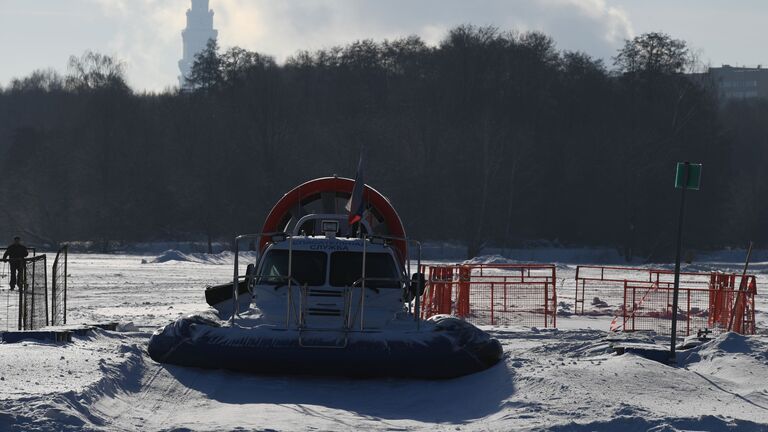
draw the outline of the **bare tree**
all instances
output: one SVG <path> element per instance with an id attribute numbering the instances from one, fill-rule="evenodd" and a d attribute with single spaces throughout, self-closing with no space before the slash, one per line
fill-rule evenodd
<path id="1" fill-rule="evenodd" d="M 655 32 L 641 34 L 631 40 L 626 40 L 624 46 L 614 58 L 614 64 L 622 72 L 636 73 L 640 72 L 655 73 L 681 73 L 693 62 L 694 58 L 688 48 L 686 42 L 673 38 L 667 34 Z"/>

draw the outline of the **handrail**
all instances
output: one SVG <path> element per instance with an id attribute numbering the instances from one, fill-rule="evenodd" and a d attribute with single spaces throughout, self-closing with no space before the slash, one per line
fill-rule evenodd
<path id="1" fill-rule="evenodd" d="M 414 243 L 417 247 L 417 266 L 416 264 L 417 271 L 421 271 L 421 263 L 422 245 L 420 241 L 404 237 L 385 235 L 374 235 L 369 237 L 372 239 L 379 239 L 401 241 L 407 242 L 405 244 Z M 416 295 L 414 301 L 414 319 L 417 323 L 417 329 L 420 329 L 420 318 L 421 312 L 420 295 Z M 406 272 L 410 278 L 411 273 L 410 253 L 405 258 L 407 268 Z M 405 249 L 408 251 L 409 247 Z M 409 305 L 409 312 L 410 310 L 410 303 Z"/>
<path id="2" fill-rule="evenodd" d="M 299 283 L 292 278 L 292 248 L 294 235 L 284 232 L 265 232 L 239 235 L 235 237 L 234 246 L 235 251 L 233 277 L 233 302 L 232 315 L 230 319 L 230 325 L 234 327 L 236 318 L 239 314 L 239 293 L 237 287 L 240 280 L 248 276 L 239 276 L 239 243 L 245 239 L 256 239 L 259 244 L 264 237 L 282 236 L 288 241 L 289 249 L 288 268 L 287 283 L 288 287 L 285 325 L 286 329 L 290 327 L 293 302 L 292 283 Z M 421 257 L 422 245 L 419 241 L 402 237 L 383 235 L 364 235 L 360 238 L 363 248 L 362 277 L 356 281 L 353 285 L 359 284 L 365 288 L 365 281 L 395 281 L 403 285 L 403 289 L 407 289 L 411 272 L 411 260 L 407 247 L 405 256 L 406 269 L 401 269 L 404 277 L 396 279 L 390 278 L 366 278 L 365 268 L 367 253 L 367 243 L 373 243 L 378 239 L 383 239 L 385 245 L 387 240 L 400 241 L 415 245 L 417 249 L 417 269 L 421 269 Z M 350 321 L 351 309 L 351 290 L 347 286 L 345 293 L 345 327 L 349 329 L 354 321 Z M 362 289 L 358 310 L 360 317 L 360 330 L 364 331 L 365 290 Z M 414 319 L 419 327 L 420 319 L 420 296 L 416 295 Z M 299 326 L 304 322 L 303 311 L 299 311 L 296 317 L 299 321 Z M 306 292 L 306 287 L 305 292 L 300 294 L 301 307 L 303 308 Z M 261 280 L 262 276 L 252 274 L 251 278 L 255 280 Z M 256 261 L 260 260 L 262 253 L 257 251 Z"/>
<path id="3" fill-rule="evenodd" d="M 366 269 L 366 255 L 367 257 L 366 248 L 366 235 L 361 236 L 363 244 L 362 259 L 362 278 L 360 298 L 360 331 L 364 331 L 364 325 L 365 291 Z"/>
<path id="4" fill-rule="evenodd" d="M 288 270 L 287 299 L 286 326 L 287 329 L 289 327 L 291 311 L 293 305 L 291 285 L 293 277 L 292 276 L 292 252 L 293 236 L 290 236 L 289 240 L 288 265 Z"/>
<path id="5" fill-rule="evenodd" d="M 292 236 L 300 236 L 301 234 L 300 229 L 307 221 L 312 220 L 320 220 L 327 219 L 325 220 L 347 221 L 347 215 L 334 214 L 314 213 L 303 215 L 297 222 L 294 226 Z M 364 220 L 359 221 L 365 228 L 367 232 L 371 232 L 371 228 L 368 222 Z"/>
<path id="6" fill-rule="evenodd" d="M 266 236 L 285 235 L 285 232 L 269 232 L 265 233 L 242 234 L 235 237 L 234 246 L 235 250 L 234 263 L 233 290 L 233 312 L 231 318 L 230 325 L 234 327 L 236 315 L 239 313 L 239 295 L 238 291 L 239 269 L 239 242 L 244 239 L 251 238 L 257 239 L 257 244 L 260 243 L 262 237 Z M 259 258 L 259 252 L 257 249 L 257 263 Z"/>

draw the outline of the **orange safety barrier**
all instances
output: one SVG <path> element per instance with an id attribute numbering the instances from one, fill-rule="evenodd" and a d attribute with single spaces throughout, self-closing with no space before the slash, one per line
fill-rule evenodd
<path id="1" fill-rule="evenodd" d="M 471 275 L 471 267 L 464 265 L 458 268 L 458 275 L 459 281 L 458 286 L 459 288 L 456 305 L 456 315 L 462 318 L 467 318 L 470 314 L 470 297 Z"/>
<path id="2" fill-rule="evenodd" d="M 674 272 L 669 270 L 637 268 L 587 266 L 578 266 L 576 274 L 576 297 L 575 310 L 576 314 L 615 315 L 610 330 L 653 330 L 660 334 L 671 335 L 672 302 L 674 290 Z M 716 333 L 730 330 L 745 334 L 755 334 L 754 298 L 756 291 L 756 279 L 754 275 L 743 276 L 716 272 L 681 272 L 678 295 L 678 334 L 686 336 L 702 330 Z M 588 297 L 594 298 L 587 310 L 585 304 Z M 736 279 L 741 279 L 740 288 L 736 287 Z"/>
<path id="3" fill-rule="evenodd" d="M 756 330 L 755 323 L 755 306 L 754 301 L 756 293 L 756 278 L 753 276 L 747 278 L 743 278 L 739 289 L 736 293 L 736 305 L 734 306 L 729 327 L 732 331 L 743 334 L 755 334 Z"/>
<path id="4" fill-rule="evenodd" d="M 526 325 L 544 327 L 556 327 L 556 268 L 552 265 L 524 265 L 511 264 L 495 265 L 489 264 L 475 265 L 463 264 L 461 265 L 424 265 L 420 270 L 427 276 L 426 287 L 423 299 L 422 317 L 426 318 L 438 314 L 452 314 L 476 324 L 495 325 Z"/>
<path id="5" fill-rule="evenodd" d="M 729 324 L 729 319 L 733 303 L 733 291 L 735 283 L 736 274 L 723 274 L 715 273 L 711 275 L 711 281 L 709 297 L 709 326 L 719 325 L 727 328 Z"/>

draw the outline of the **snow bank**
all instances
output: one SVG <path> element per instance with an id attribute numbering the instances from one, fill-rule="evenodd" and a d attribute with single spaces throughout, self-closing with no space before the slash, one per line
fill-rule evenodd
<path id="1" fill-rule="evenodd" d="M 513 264 L 517 264 L 522 262 L 515 260 L 498 255 L 483 255 L 468 260 L 464 260 L 462 264 L 474 265 L 483 264 L 494 265 Z"/>
<path id="2" fill-rule="evenodd" d="M 763 353 L 758 356 L 768 358 L 768 352 L 764 343 L 759 342 L 756 338 L 731 332 L 721 334 L 717 337 L 694 348 L 680 353 L 679 363 L 683 365 L 688 365 L 699 362 L 705 361 L 710 362 L 724 360 L 731 361 L 746 356 L 751 357 L 753 353 Z"/>
<path id="3" fill-rule="evenodd" d="M 532 260 L 520 260 L 508 258 L 497 254 L 495 255 L 485 255 L 476 257 L 462 262 L 462 264 L 476 265 L 480 264 L 491 265 L 520 264 L 547 264 L 556 262 L 544 260 L 540 261 Z M 568 268 L 567 264 L 555 263 L 556 268 Z"/>
<path id="4" fill-rule="evenodd" d="M 474 264 L 504 264 L 527 263 L 557 263 L 582 264 L 600 264 L 627 265 L 626 261 L 614 249 L 600 248 L 545 248 L 523 249 L 493 249 L 487 248 L 482 250 L 483 254 L 464 262 Z M 640 262 L 636 260 L 632 262 L 636 265 Z"/>
<path id="5" fill-rule="evenodd" d="M 540 244 L 525 248 L 482 247 L 477 258 L 488 257 L 498 257 L 502 259 L 512 260 L 513 263 L 524 262 L 537 262 L 541 263 L 560 262 L 567 262 L 573 264 L 626 264 L 626 260 L 618 254 L 618 250 L 611 248 L 572 248 L 559 246 L 548 242 L 544 245 Z M 459 260 L 466 259 L 468 254 L 466 246 L 456 243 L 426 242 L 422 245 L 422 258 L 433 260 Z M 639 258 L 633 261 L 637 263 L 642 262 Z"/>
<path id="6" fill-rule="evenodd" d="M 148 260 L 142 260 L 142 263 L 149 264 L 155 264 L 173 262 L 186 262 L 200 264 L 232 265 L 234 261 L 234 253 L 227 251 L 215 254 L 199 253 L 185 253 L 172 249 L 164 252 L 154 259 Z M 240 254 L 240 259 L 247 261 L 253 261 L 256 255 L 255 252 L 244 252 Z"/>
<path id="7" fill-rule="evenodd" d="M 89 408 L 97 400 L 137 388 L 143 360 L 141 339 L 98 330 L 94 330 L 92 335 L 85 337 L 75 337 L 73 342 L 68 344 L 48 344 L 28 342 L 3 345 L 0 351 L 0 362 L 4 367 L 0 377 L 0 430 L 40 430 L 44 431 L 93 430 L 97 426 L 105 424 L 110 420 Z"/>

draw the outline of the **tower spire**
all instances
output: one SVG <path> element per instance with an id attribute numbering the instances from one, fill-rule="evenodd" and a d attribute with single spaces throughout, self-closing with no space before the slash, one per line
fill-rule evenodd
<path id="1" fill-rule="evenodd" d="M 206 46 L 209 39 L 217 39 L 218 31 L 213 28 L 213 18 L 214 12 L 209 9 L 209 0 L 191 0 L 191 8 L 186 11 L 186 28 L 182 30 L 183 50 L 183 54 L 182 58 L 178 63 L 181 74 L 179 78 L 179 83 L 182 88 L 186 86 L 185 80 L 189 76 L 194 60 L 195 55 L 203 50 Z"/>

